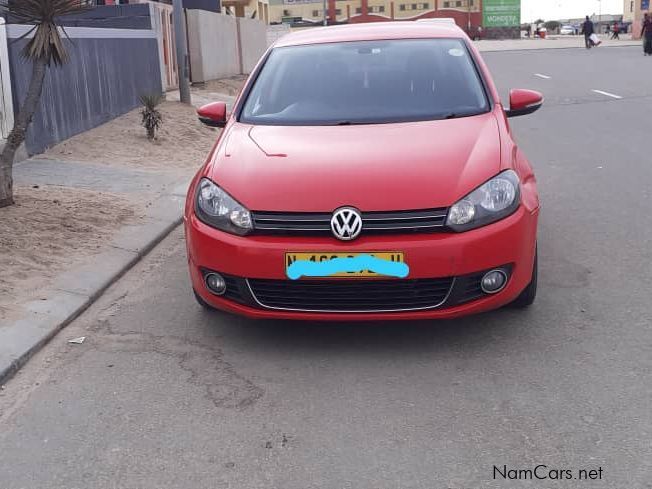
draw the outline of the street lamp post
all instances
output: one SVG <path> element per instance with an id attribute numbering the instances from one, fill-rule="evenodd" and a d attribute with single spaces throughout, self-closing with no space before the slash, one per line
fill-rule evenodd
<path id="1" fill-rule="evenodd" d="M 323 0 L 323 25 L 326 26 L 327 26 L 327 0 Z"/>
<path id="2" fill-rule="evenodd" d="M 468 31 L 470 37 L 471 35 L 471 0 L 467 0 L 468 14 Z"/>
<path id="3" fill-rule="evenodd" d="M 190 90 L 188 77 L 187 54 L 184 14 L 183 9 L 182 0 L 173 0 L 173 17 L 175 44 L 176 50 L 178 80 L 180 95 L 180 101 L 187 104 L 191 104 Z"/>

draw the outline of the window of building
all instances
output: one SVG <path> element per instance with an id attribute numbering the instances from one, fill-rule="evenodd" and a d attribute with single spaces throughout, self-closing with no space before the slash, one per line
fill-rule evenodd
<path id="1" fill-rule="evenodd" d="M 422 9 L 426 10 L 430 8 L 430 7 L 429 3 L 423 3 L 422 5 Z"/>
<path id="2" fill-rule="evenodd" d="M 399 9 L 401 11 L 405 11 L 406 9 L 406 5 L 404 4 L 400 4 Z"/>
<path id="3" fill-rule="evenodd" d="M 362 11 L 361 7 L 356 7 L 355 12 L 357 14 L 361 14 L 362 12 Z"/>
<path id="4" fill-rule="evenodd" d="M 456 7 L 460 7 L 462 6 L 462 2 L 461 0 L 457 0 L 456 3 Z"/>
<path id="5" fill-rule="evenodd" d="M 630 4 L 630 12 L 633 12 L 634 10 L 634 1 L 631 1 Z"/>
<path id="6" fill-rule="evenodd" d="M 340 9 L 336 9 L 335 12 L 336 15 L 340 15 L 342 14 L 342 10 Z"/>
<path id="7" fill-rule="evenodd" d="M 319 17 L 319 10 L 313 10 L 312 13 L 312 17 Z"/>
<path id="8" fill-rule="evenodd" d="M 290 16 L 291 16 L 291 11 L 286 9 L 284 10 L 283 11 L 283 16 L 287 17 Z"/>
<path id="9" fill-rule="evenodd" d="M 378 12 L 383 13 L 385 12 L 385 7 L 386 6 L 382 5 L 378 7 Z"/>
<path id="10" fill-rule="evenodd" d="M 411 7 L 412 10 L 417 10 L 418 6 L 417 8 L 417 4 L 412 4 Z"/>
<path id="11" fill-rule="evenodd" d="M 443 8 L 450 8 L 450 1 L 444 1 L 443 4 Z"/>

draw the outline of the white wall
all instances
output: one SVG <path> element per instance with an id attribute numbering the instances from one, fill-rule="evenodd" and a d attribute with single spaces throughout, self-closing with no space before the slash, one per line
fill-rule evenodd
<path id="1" fill-rule="evenodd" d="M 251 72 L 260 57 L 265 51 L 267 47 L 266 26 L 262 21 L 248 18 L 236 18 L 230 15 L 219 14 L 201 10 L 187 10 L 188 49 L 190 57 L 191 82 L 201 82 Z"/>
<path id="2" fill-rule="evenodd" d="M 7 35 L 4 18 L 0 18 L 0 139 L 6 139 L 13 127 L 14 123 L 14 114 L 12 98 L 10 73 L 11 75 L 8 52 Z"/>
<path id="3" fill-rule="evenodd" d="M 240 72 L 240 64 L 237 46 L 237 34 L 236 19 L 232 16 L 205 11 L 192 9 L 187 11 L 188 49 L 190 56 L 191 82 L 202 82 L 214 79 L 232 76 Z"/>
<path id="4" fill-rule="evenodd" d="M 241 73 L 246 74 L 251 73 L 262 55 L 263 55 L 267 47 L 267 35 L 266 26 L 262 21 L 253 19 L 243 18 L 237 18 L 240 42 L 241 64 Z"/>

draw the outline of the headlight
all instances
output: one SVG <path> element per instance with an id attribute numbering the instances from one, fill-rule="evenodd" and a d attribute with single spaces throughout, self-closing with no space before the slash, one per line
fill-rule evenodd
<path id="1" fill-rule="evenodd" d="M 197 188 L 196 203 L 196 213 L 200 220 L 209 225 L 216 228 L 233 234 L 244 235 L 250 232 L 253 228 L 250 212 L 223 190 L 207 178 L 203 178 L 200 182 Z"/>
<path id="2" fill-rule="evenodd" d="M 520 193 L 519 178 L 513 170 L 508 170 L 501 173 L 484 184 L 453 205 L 449 210 L 446 225 L 456 231 L 465 231 L 489 224 L 509 216 L 518 208 L 520 201 Z"/>

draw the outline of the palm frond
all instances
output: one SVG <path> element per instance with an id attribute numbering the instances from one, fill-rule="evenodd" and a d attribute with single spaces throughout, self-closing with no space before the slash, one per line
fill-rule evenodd
<path id="1" fill-rule="evenodd" d="M 143 106 L 148 110 L 153 110 L 162 103 L 165 98 L 165 94 L 142 94 L 139 98 Z"/>
<path id="2" fill-rule="evenodd" d="M 35 25 L 33 35 L 29 39 L 21 54 L 29 60 L 43 60 L 49 65 L 52 61 L 56 65 L 61 65 L 67 61 L 68 57 L 57 20 L 62 16 L 79 14 L 91 8 L 91 0 L 0 0 L 0 12 L 7 13 L 11 23 L 30 24 Z"/>

